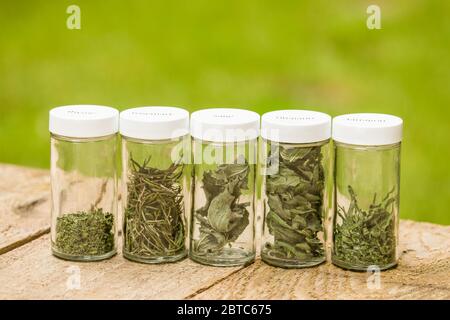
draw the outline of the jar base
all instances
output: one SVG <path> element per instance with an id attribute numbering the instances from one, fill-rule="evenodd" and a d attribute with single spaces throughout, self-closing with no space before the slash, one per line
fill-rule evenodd
<path id="1" fill-rule="evenodd" d="M 246 252 L 240 249 L 231 248 L 227 248 L 219 255 L 203 255 L 205 256 L 196 255 L 191 252 L 189 254 L 190 259 L 196 262 L 204 265 L 222 267 L 246 266 L 254 262 L 255 258 L 255 254 Z"/>
<path id="2" fill-rule="evenodd" d="M 394 268 L 396 267 L 398 263 L 397 261 L 382 266 L 374 265 L 376 264 L 370 265 L 364 265 L 366 266 L 352 264 L 345 262 L 334 257 L 332 257 L 331 262 L 336 266 L 345 270 L 363 272 L 367 272 L 369 267 L 375 267 L 379 269 L 381 271 L 383 271 Z"/>
<path id="3" fill-rule="evenodd" d="M 319 265 L 325 262 L 326 261 L 326 257 L 318 257 L 318 258 L 307 261 L 302 261 L 290 259 L 276 259 L 268 256 L 263 253 L 261 253 L 261 260 L 267 264 L 276 267 L 284 268 L 289 269 L 296 269 L 314 267 Z"/>
<path id="4" fill-rule="evenodd" d="M 155 264 L 174 263 L 182 260 L 187 257 L 187 253 L 188 252 L 184 251 L 176 255 L 159 257 L 150 257 L 146 258 L 134 255 L 124 252 L 123 253 L 124 258 L 131 261 L 140 263 L 149 264 Z"/>
<path id="5" fill-rule="evenodd" d="M 94 256 L 86 255 L 70 255 L 63 253 L 56 251 L 58 250 L 52 249 L 52 254 L 56 257 L 67 261 L 86 262 L 92 262 L 104 260 L 108 259 L 112 257 L 117 254 L 117 250 L 114 250 L 105 254 L 101 255 Z"/>

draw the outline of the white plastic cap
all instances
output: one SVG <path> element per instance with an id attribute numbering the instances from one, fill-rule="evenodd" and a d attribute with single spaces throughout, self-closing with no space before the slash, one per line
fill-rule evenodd
<path id="1" fill-rule="evenodd" d="M 333 130 L 332 134 L 333 140 L 343 143 L 358 145 L 366 145 L 370 146 L 379 145 L 386 145 L 398 143 L 402 140 L 402 134 L 403 120 L 400 118 L 392 115 L 371 113 L 361 113 L 357 114 L 349 114 L 338 116 L 333 119 Z"/>
<path id="2" fill-rule="evenodd" d="M 191 114 L 191 134 L 194 138 L 206 141 L 219 142 L 237 142 L 256 139 L 259 135 L 260 119 L 259 114 L 248 110 L 228 108 L 211 108 L 197 111 Z"/>
<path id="3" fill-rule="evenodd" d="M 325 113 L 303 110 L 280 110 L 266 113 L 262 116 L 261 135 L 264 139 L 278 142 L 289 143 L 310 143 L 322 141 L 329 139 L 331 136 L 331 117 Z"/>
<path id="4" fill-rule="evenodd" d="M 119 114 L 118 110 L 110 107 L 94 105 L 69 105 L 55 108 L 50 110 L 49 119 L 49 131 L 54 134 L 74 138 L 89 138 L 100 137 L 118 133 L 118 124 Z"/>
<path id="5" fill-rule="evenodd" d="M 189 133 L 189 112 L 179 107 L 157 106 L 148 106 L 129 109 L 120 113 L 120 133 L 124 136 L 137 139 L 150 140 L 162 140 L 178 138 Z"/>

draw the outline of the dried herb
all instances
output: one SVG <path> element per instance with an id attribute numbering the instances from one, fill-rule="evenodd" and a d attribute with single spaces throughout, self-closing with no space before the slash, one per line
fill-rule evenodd
<path id="1" fill-rule="evenodd" d="M 320 146 L 310 147 L 297 147 L 287 148 L 279 145 L 269 157 L 268 161 L 273 163 L 278 161 L 279 169 L 277 173 L 267 176 L 266 189 L 269 211 L 266 217 L 266 223 L 270 233 L 274 238 L 273 243 L 266 243 L 263 254 L 272 258 L 287 259 L 309 260 L 324 256 L 323 242 L 319 239 L 319 233 L 323 232 L 322 217 L 323 192 L 324 184 L 324 171 L 321 163 L 322 155 Z"/>
<path id="2" fill-rule="evenodd" d="M 242 233 L 249 224 L 249 211 L 246 209 L 251 203 L 238 203 L 242 191 L 248 189 L 248 182 L 249 166 L 247 162 L 243 164 L 238 163 L 232 164 L 223 164 L 218 166 L 216 170 L 206 171 L 203 176 L 203 187 L 206 198 L 206 202 L 205 206 L 195 211 L 195 216 L 200 224 L 200 235 L 199 239 L 194 241 L 194 250 L 198 255 L 211 254 L 219 254 L 226 245 L 236 240 Z"/>
<path id="3" fill-rule="evenodd" d="M 94 256 L 106 254 L 114 249 L 114 235 L 113 233 L 114 221 L 112 213 L 106 213 L 101 209 L 94 209 L 89 212 L 79 212 L 70 214 L 66 214 L 57 218 L 56 229 L 56 237 L 55 246 L 58 251 L 67 255 Z"/>
<path id="4" fill-rule="evenodd" d="M 184 212 L 182 186 L 180 182 L 183 174 L 183 165 L 174 163 L 168 168 L 164 170 L 148 166 L 150 158 L 146 159 L 141 165 L 130 156 L 130 167 L 127 204 L 125 211 L 124 232 L 125 239 L 124 246 L 126 253 L 143 258 L 165 257 L 179 254 L 185 250 L 185 232 L 183 220 Z"/>
<path id="5" fill-rule="evenodd" d="M 348 189 L 351 199 L 350 205 L 347 210 L 341 206 L 337 206 L 337 214 L 341 221 L 340 225 L 336 222 L 334 232 L 334 255 L 340 260 L 348 264 L 365 266 L 372 265 L 384 265 L 392 263 L 395 259 L 395 249 L 396 247 L 394 209 L 396 198 L 393 194 L 394 189 L 388 193 L 381 202 L 377 203 L 376 192 L 372 202 L 367 210 L 363 210 L 358 206 L 357 197 L 352 187 L 348 185 Z"/>

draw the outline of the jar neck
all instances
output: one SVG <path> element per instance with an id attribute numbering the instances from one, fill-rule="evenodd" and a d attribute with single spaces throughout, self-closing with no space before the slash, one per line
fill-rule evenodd
<path id="1" fill-rule="evenodd" d="M 304 143 L 288 143 L 271 140 L 262 138 L 262 141 L 269 144 L 276 144 L 288 147 L 294 147 L 292 148 L 299 147 L 305 147 L 303 148 L 310 147 L 314 147 L 321 146 L 325 145 L 329 143 L 331 139 L 328 139 L 316 142 Z"/>
<path id="2" fill-rule="evenodd" d="M 179 142 L 181 141 L 189 138 L 189 135 L 186 135 L 174 138 L 158 140 L 140 139 L 129 137 L 122 135 L 121 136 L 122 140 L 126 142 L 140 143 L 143 144 L 169 144 Z"/>
<path id="3" fill-rule="evenodd" d="M 246 140 L 238 141 L 225 142 L 221 141 L 214 141 L 204 140 L 193 137 L 192 138 L 192 139 L 195 143 L 200 144 L 210 145 L 219 146 L 224 146 L 224 147 L 228 146 L 232 146 L 248 144 L 257 143 L 258 139 L 258 138 Z"/>
<path id="4" fill-rule="evenodd" d="M 400 148 L 401 144 L 401 142 L 395 143 L 396 144 L 380 145 L 360 145 L 348 144 L 340 142 L 333 140 L 335 147 L 339 148 L 343 148 L 359 150 L 387 150 L 391 149 Z"/>
<path id="5" fill-rule="evenodd" d="M 78 143 L 89 142 L 93 142 L 102 141 L 115 138 L 117 137 L 117 133 L 112 134 L 110 135 L 98 137 L 89 137 L 85 138 L 71 137 L 63 136 L 51 133 L 50 132 L 51 139 L 55 139 L 55 140 L 71 142 Z"/>

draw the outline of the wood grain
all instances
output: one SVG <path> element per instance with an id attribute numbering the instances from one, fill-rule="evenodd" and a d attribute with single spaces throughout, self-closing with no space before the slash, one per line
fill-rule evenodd
<path id="1" fill-rule="evenodd" d="M 52 256 L 50 252 L 50 240 L 48 234 L 21 247 L 0 256 L 0 299 L 181 299 L 202 291 L 212 286 L 217 282 L 239 270 L 239 267 L 227 268 L 220 268 L 203 266 L 186 259 L 178 263 L 157 265 L 148 265 L 131 262 L 118 255 L 109 260 L 98 262 L 74 262 L 64 261 Z M 80 275 L 80 285 L 78 290 L 74 285 L 78 273 Z"/>
<path id="2" fill-rule="evenodd" d="M 47 170 L 31 169 L 13 165 L 8 165 L 0 164 L 0 254 L 7 252 L 48 232 L 50 227 L 50 178 Z"/>
<path id="3" fill-rule="evenodd" d="M 400 226 L 402 255 L 398 267 L 381 273 L 379 278 L 381 286 L 377 286 L 377 277 L 373 275 L 342 270 L 330 264 L 325 264 L 315 268 L 292 270 L 271 267 L 260 261 L 247 268 L 235 273 L 209 289 L 190 298 L 197 299 L 450 299 L 450 227 L 407 221 L 402 221 Z"/>
<path id="4" fill-rule="evenodd" d="M 0 284 L 0 299 L 290 299 L 450 299 L 450 227 L 409 221 L 401 221 L 400 229 L 402 254 L 398 268 L 381 273 L 379 278 L 375 275 L 345 271 L 328 263 L 315 268 L 290 270 L 271 267 L 258 260 L 249 267 L 221 268 L 203 266 L 187 260 L 172 264 L 147 265 L 130 262 L 119 255 L 109 260 L 95 263 L 79 263 L 60 260 L 51 255 L 49 234 L 50 216 L 50 179 L 47 170 L 30 169 L 11 165 L 0 165 Z M 78 273 L 81 284 L 77 288 Z M 256 223 L 261 224 L 261 219 Z"/>

